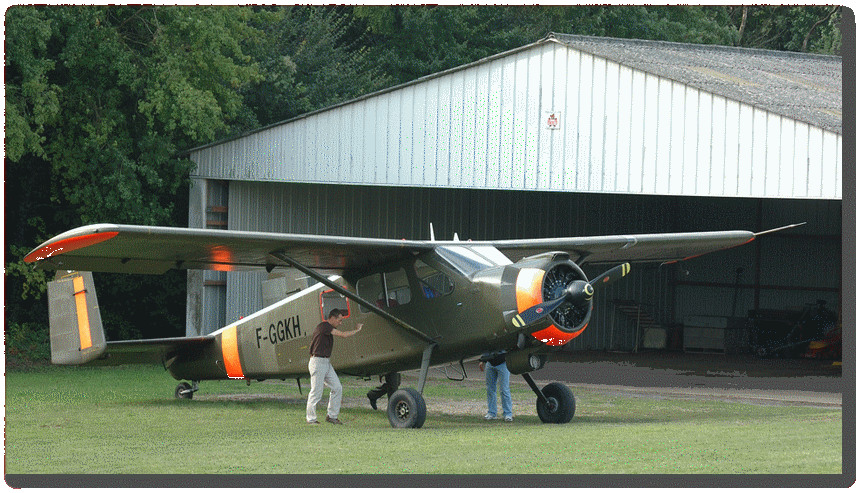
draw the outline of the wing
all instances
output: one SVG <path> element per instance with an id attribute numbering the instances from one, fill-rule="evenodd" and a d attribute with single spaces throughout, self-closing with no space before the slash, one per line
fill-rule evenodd
<path id="1" fill-rule="evenodd" d="M 93 366 L 109 366 L 133 364 L 169 364 L 169 360 L 176 355 L 185 351 L 202 348 L 215 343 L 216 335 L 209 336 L 120 341 L 109 341 L 102 355 L 86 364 Z"/>
<path id="2" fill-rule="evenodd" d="M 287 265 L 270 253 L 281 252 L 310 268 L 339 272 L 390 263 L 433 248 L 432 243 L 415 241 L 219 230 L 102 224 L 74 229 L 55 237 L 39 246 L 24 258 L 26 262 L 36 262 L 39 269 L 129 273 L 163 273 L 171 268 L 231 271 L 279 267 Z"/>
<path id="3" fill-rule="evenodd" d="M 714 251 L 734 247 L 752 241 L 757 235 L 772 232 L 727 231 L 556 238 L 547 239 L 452 242 L 395 240 L 349 237 L 124 225 L 100 224 L 74 229 L 55 237 L 39 246 L 25 257 L 25 262 L 36 262 L 38 269 L 131 273 L 162 273 L 172 268 L 221 270 L 228 271 L 283 267 L 289 265 L 272 253 L 282 253 L 308 268 L 339 273 L 382 266 L 434 249 L 438 245 L 494 246 L 515 261 L 523 257 L 550 251 L 565 251 L 573 254 L 579 263 L 638 262 L 671 262 L 690 258 Z"/>
<path id="4" fill-rule="evenodd" d="M 735 247 L 749 242 L 756 238 L 756 234 L 748 231 L 717 231 L 711 232 L 652 234 L 581 237 L 528 240 L 498 241 L 489 243 L 507 255 L 511 260 L 516 261 L 521 258 L 549 251 L 563 251 L 571 253 L 578 264 L 592 264 L 626 262 L 673 262 L 699 256 L 714 251 Z"/>
<path id="5" fill-rule="evenodd" d="M 784 226 L 756 233 L 745 231 L 722 231 L 604 236 L 527 240 L 503 241 L 492 242 L 493 246 L 507 254 L 512 260 L 516 261 L 523 257 L 552 250 L 564 251 L 575 254 L 577 263 L 582 264 L 591 264 L 629 262 L 662 262 L 671 263 L 696 257 L 712 252 L 731 248 L 751 242 L 759 236 L 807 224 L 799 223 Z"/>

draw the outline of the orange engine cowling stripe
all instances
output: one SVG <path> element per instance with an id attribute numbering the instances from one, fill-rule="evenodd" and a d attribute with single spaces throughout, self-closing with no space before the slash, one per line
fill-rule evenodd
<path id="1" fill-rule="evenodd" d="M 92 339 L 86 299 L 86 294 L 83 277 L 78 276 L 73 279 L 73 286 L 80 341 L 80 349 L 83 350 L 92 347 Z"/>
<path id="2" fill-rule="evenodd" d="M 244 375 L 242 369 L 238 350 L 237 329 L 235 325 L 226 329 L 222 334 L 222 338 L 221 342 L 223 359 L 228 378 L 239 379 L 243 379 Z"/>
<path id="3" fill-rule="evenodd" d="M 572 333 L 567 333 L 560 330 L 554 325 L 542 330 L 532 333 L 532 336 L 550 346 L 561 346 L 567 343 L 581 334 L 589 324 L 585 324 L 579 331 Z"/>
<path id="4" fill-rule="evenodd" d="M 528 268 L 520 269 L 516 282 L 516 293 L 517 311 L 522 312 L 533 306 L 542 302 L 541 289 L 541 285 L 545 271 L 540 269 Z"/>

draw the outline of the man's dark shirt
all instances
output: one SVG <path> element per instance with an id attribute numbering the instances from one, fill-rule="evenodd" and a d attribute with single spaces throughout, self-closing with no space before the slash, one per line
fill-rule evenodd
<path id="1" fill-rule="evenodd" d="M 327 321 L 323 321 L 314 329 L 310 346 L 310 355 L 320 357 L 329 358 L 331 355 L 333 347 L 333 339 L 332 331 L 335 328 Z"/>

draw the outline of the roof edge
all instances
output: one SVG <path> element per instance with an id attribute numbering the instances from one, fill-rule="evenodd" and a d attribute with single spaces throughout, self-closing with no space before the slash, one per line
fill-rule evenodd
<path id="1" fill-rule="evenodd" d="M 712 51 L 734 52 L 744 54 L 755 54 L 788 57 L 793 58 L 812 58 L 838 60 L 842 61 L 842 56 L 774 50 L 710 44 L 687 43 L 653 40 L 646 40 L 631 38 L 622 38 L 578 35 L 550 32 L 543 40 L 552 40 L 565 45 L 565 38 L 574 41 L 580 41 L 611 44 L 634 44 L 646 46 L 654 46 L 670 48 L 679 48 L 690 49 L 694 47 L 701 50 Z"/>

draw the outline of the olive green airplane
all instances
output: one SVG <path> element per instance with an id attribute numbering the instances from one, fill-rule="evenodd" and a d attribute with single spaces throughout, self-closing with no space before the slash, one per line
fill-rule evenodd
<path id="1" fill-rule="evenodd" d="M 393 428 L 421 428 L 427 416 L 422 393 L 430 367 L 450 364 L 465 376 L 464 362 L 488 353 L 503 353 L 510 372 L 522 375 L 537 396 L 537 414 L 543 423 L 570 423 L 575 411 L 575 398 L 567 386 L 554 382 L 539 389 L 529 373 L 543 367 L 549 355 L 585 331 L 590 320 L 593 294 L 629 273 L 632 262 L 674 262 L 750 242 L 760 235 L 795 225 L 764 232 L 728 231 L 485 241 L 436 241 L 419 241 L 126 225 L 96 224 L 71 230 L 46 241 L 25 257 L 39 269 L 58 271 L 48 288 L 52 363 L 63 365 L 161 364 L 180 382 L 174 396 L 190 400 L 202 381 L 222 379 L 261 380 L 308 377 L 309 343 L 313 329 L 334 307 L 347 311 L 343 327 L 363 323 L 363 330 L 354 337 L 337 340 L 331 362 L 339 374 L 367 378 L 378 376 L 388 397 L 387 415 Z M 106 342 L 91 272 L 160 274 L 172 269 L 203 269 L 225 271 L 272 270 L 295 268 L 317 283 L 205 336 Z M 400 372 L 419 369 L 417 389 L 399 388 Z M 581 267 L 588 264 L 616 265 L 590 281 Z"/>

